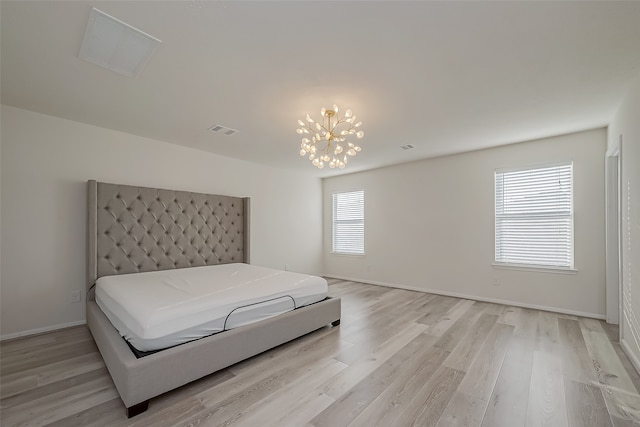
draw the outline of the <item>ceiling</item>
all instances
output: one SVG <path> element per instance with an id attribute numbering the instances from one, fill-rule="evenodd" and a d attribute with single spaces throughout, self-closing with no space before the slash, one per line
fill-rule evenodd
<path id="1" fill-rule="evenodd" d="M 220 2 L 206 1 L 71 1 L 1 1 L 1 100 L 4 104 L 267 165 L 324 177 L 425 158 L 512 143 L 607 125 L 630 84 L 640 75 L 640 2 L 505 2 L 297 1 Z M 163 41 L 137 78 L 125 77 L 77 58 L 92 6 Z M 300 138 L 295 132 L 297 121 L 308 113 L 317 118 L 321 107 L 334 105 L 351 109 L 363 123 L 362 150 L 344 170 L 318 170 L 298 154 Z M 207 131 L 215 123 L 240 131 L 231 137 Z M 403 151 L 401 145 L 414 144 L 414 149 Z"/>

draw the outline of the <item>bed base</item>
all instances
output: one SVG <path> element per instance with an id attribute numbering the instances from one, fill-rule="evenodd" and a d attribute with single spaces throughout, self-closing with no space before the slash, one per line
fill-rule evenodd
<path id="1" fill-rule="evenodd" d="M 87 303 L 87 323 L 97 345 L 130 417 L 140 414 L 146 410 L 150 399 L 270 349 L 328 325 L 339 326 L 341 313 L 341 302 L 339 298 L 328 298 L 323 301 L 288 312 L 256 323 L 237 328 L 164 350 L 138 359 L 135 356 L 93 299 Z"/>

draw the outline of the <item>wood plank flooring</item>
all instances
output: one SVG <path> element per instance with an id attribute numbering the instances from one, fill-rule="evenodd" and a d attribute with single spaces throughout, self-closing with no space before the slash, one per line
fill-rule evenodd
<path id="1" fill-rule="evenodd" d="M 148 411 L 129 420 L 126 413 L 87 328 L 83 326 L 5 342 L 0 345 L 0 425 L 5 426 L 279 426 L 305 427 L 500 426 L 640 426 L 640 379 L 617 342 L 617 328 L 596 320 L 331 279 L 330 295 L 342 297 L 342 322 L 339 327 L 322 329 L 151 400 Z"/>

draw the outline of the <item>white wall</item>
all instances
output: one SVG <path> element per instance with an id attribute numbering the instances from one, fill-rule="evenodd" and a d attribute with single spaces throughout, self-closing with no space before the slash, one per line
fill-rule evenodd
<path id="1" fill-rule="evenodd" d="M 640 370 L 640 254 L 640 78 L 637 83 L 621 104 L 609 126 L 609 150 L 613 150 L 621 135 L 622 139 L 621 191 L 622 210 L 621 233 L 622 259 L 622 273 L 624 312 L 620 320 L 621 342 L 635 364 L 636 368 Z"/>
<path id="2" fill-rule="evenodd" d="M 327 276 L 352 279 L 407 288 L 495 301 L 511 302 L 526 306 L 548 308 L 560 311 L 603 317 L 605 313 L 605 231 L 604 160 L 606 145 L 606 129 L 594 130 L 491 149 L 432 159 L 331 178 L 323 180 L 324 204 L 324 271 Z M 566 274 L 499 269 L 491 266 L 494 259 L 494 169 L 499 168 L 531 166 L 562 161 L 574 161 L 575 263 L 577 274 Z M 365 189 L 365 256 L 344 256 L 331 254 L 331 196 L 332 192 Z"/>
<path id="3" fill-rule="evenodd" d="M 123 133 L 9 107 L 1 106 L 1 245 L 2 261 L 0 298 L 1 302 L 1 335 L 5 338 L 84 322 L 85 316 L 84 303 L 70 304 L 70 291 L 85 288 L 86 240 L 86 181 L 90 179 L 117 183 L 251 197 L 251 263 L 282 269 L 286 263 L 294 271 L 318 274 L 322 273 L 321 228 L 322 185 L 321 180 Z"/>

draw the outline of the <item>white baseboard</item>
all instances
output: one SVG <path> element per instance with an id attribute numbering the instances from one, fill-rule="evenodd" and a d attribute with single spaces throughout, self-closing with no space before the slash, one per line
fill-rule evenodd
<path id="1" fill-rule="evenodd" d="M 628 344 L 627 344 L 625 340 L 620 340 L 620 344 L 624 352 L 627 356 L 636 370 L 636 371 L 640 373 L 640 361 L 632 351 Z"/>
<path id="2" fill-rule="evenodd" d="M 40 328 L 24 331 L 2 335 L 0 335 L 0 341 L 2 341 L 43 333 L 66 328 L 86 324 L 86 320 L 81 320 L 83 321 L 79 321 L 62 324 Z"/>
<path id="3" fill-rule="evenodd" d="M 516 301 L 497 299 L 465 294 L 455 293 L 438 290 L 419 288 L 377 281 L 331 275 L 326 277 L 375 285 L 441 295 L 500 304 L 541 310 L 565 314 L 594 318 L 602 320 L 606 319 L 605 315 L 597 314 L 546 306 L 524 303 Z M 86 324 L 86 320 L 78 321 L 13 333 L 0 335 L 0 341 L 23 337 L 75 326 Z M 627 344 L 621 341 L 621 345 L 638 371 L 640 372 L 640 361 L 630 352 Z"/>
<path id="4" fill-rule="evenodd" d="M 554 307 L 525 303 L 517 301 L 505 300 L 450 292 L 439 290 L 419 288 L 408 286 L 382 282 L 369 280 L 328 275 L 324 277 L 357 282 L 374 285 L 408 290 L 466 299 L 499 304 L 540 310 L 591 318 L 602 320 L 606 319 L 606 315 L 585 312 L 565 309 Z"/>

